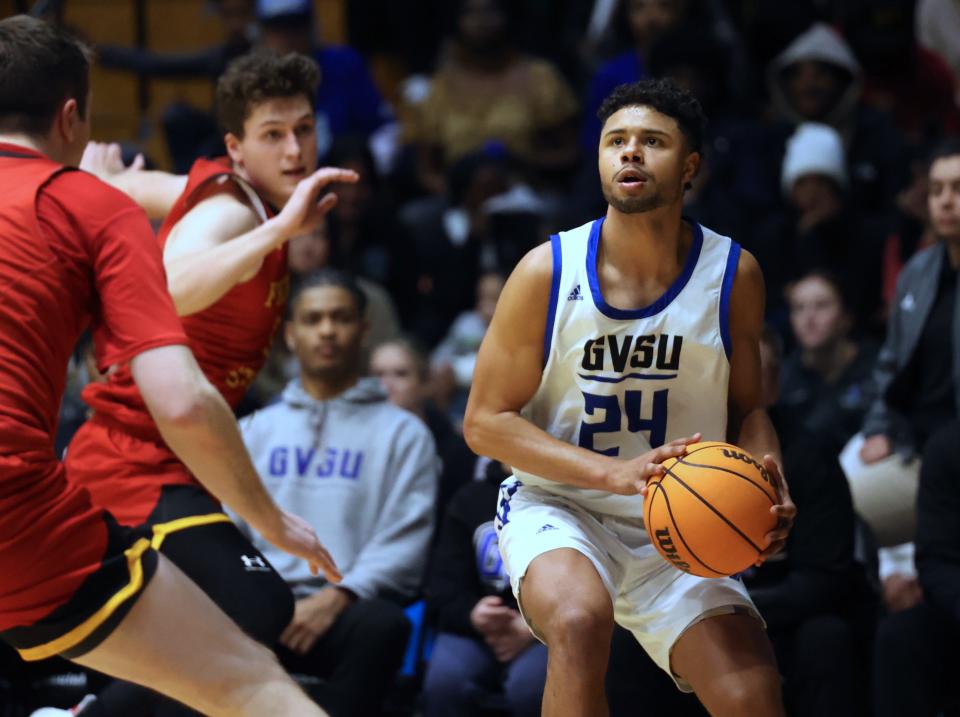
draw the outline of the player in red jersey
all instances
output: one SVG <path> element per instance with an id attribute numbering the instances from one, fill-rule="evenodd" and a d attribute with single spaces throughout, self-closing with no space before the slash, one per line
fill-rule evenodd
<path id="1" fill-rule="evenodd" d="M 82 44 L 39 20 L 19 16 L 0 21 L 0 254 L 0 636 L 29 660 L 56 653 L 95 669 L 145 684 L 211 715 L 322 715 L 263 648 L 241 632 L 174 564 L 151 549 L 152 536 L 121 528 L 108 513 L 93 507 L 86 492 L 69 483 L 52 447 L 69 354 L 83 329 L 91 325 L 100 367 L 127 362 L 163 437 L 213 492 L 241 514 L 248 514 L 275 543 L 337 577 L 335 566 L 306 523 L 279 510 L 266 493 L 247 455 L 227 405 L 202 374 L 190 352 L 164 283 L 161 261 L 143 213 L 125 197 L 85 173 L 73 170 L 89 137 L 89 59 Z M 300 194 L 301 213 L 290 221 L 308 226 L 317 220 L 317 199 L 323 180 L 315 177 Z"/>
<path id="2" fill-rule="evenodd" d="M 313 61 L 301 55 L 252 54 L 234 61 L 217 84 L 217 104 L 230 157 L 196 162 L 158 235 L 172 297 L 200 369 L 234 408 L 261 367 L 284 312 L 288 290 L 286 242 L 304 223 L 290 220 L 300 213 L 298 198 L 317 176 L 323 184 L 356 180 L 355 172 L 328 168 L 314 174 L 317 152 L 312 100 L 320 72 Z M 249 635 L 269 646 L 276 642 L 294 616 L 290 588 L 225 515 L 219 503 L 208 494 L 162 438 L 140 394 L 129 364 L 118 364 L 106 383 L 89 385 L 82 396 L 95 412 L 70 443 L 66 461 L 70 481 L 89 490 L 94 503 L 110 511 L 123 526 L 149 526 L 155 536 L 154 545 L 177 565 Z M 113 683 L 79 714 L 97 717 L 155 711 L 159 697 L 135 685 Z M 319 201 L 318 214 L 334 206 L 334 194 Z"/>

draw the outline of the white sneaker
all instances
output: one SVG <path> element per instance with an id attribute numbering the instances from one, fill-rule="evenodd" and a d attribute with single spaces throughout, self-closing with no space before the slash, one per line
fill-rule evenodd
<path id="1" fill-rule="evenodd" d="M 49 707 L 43 707 L 31 713 L 30 717 L 72 717 L 78 714 L 84 708 L 96 700 L 96 695 L 88 694 L 75 706 L 69 709 L 65 709 Z"/>

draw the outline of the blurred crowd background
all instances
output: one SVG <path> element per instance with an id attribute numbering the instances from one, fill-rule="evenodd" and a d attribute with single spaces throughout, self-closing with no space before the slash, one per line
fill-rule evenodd
<path id="1" fill-rule="evenodd" d="M 898 641 L 902 632 L 883 626 L 932 602 L 946 621 L 937 629 L 960 636 L 960 601 L 952 608 L 924 593 L 922 515 L 914 507 L 920 466 L 933 466 L 923 452 L 945 426 L 957 436 L 956 341 L 950 342 L 956 264 L 942 261 L 914 283 L 939 286 L 932 313 L 946 337 L 924 343 L 893 368 L 882 356 L 897 347 L 887 329 L 913 299 L 901 275 L 904 265 L 943 238 L 930 220 L 929 152 L 960 133 L 960 4 L 954 0 L 0 0 L 0 17 L 35 9 L 71 27 L 98 51 L 93 74 L 94 139 L 121 143 L 128 161 L 141 152 L 149 166 L 184 174 L 196 158 L 223 154 L 222 135 L 212 114 L 214 82 L 231 60 L 257 47 L 312 55 L 322 70 L 316 113 L 321 163 L 358 170 L 361 180 L 337 190 L 340 202 L 317 232 L 291 241 L 290 266 L 294 283 L 320 269 L 335 268 L 355 274 L 368 298 L 370 325 L 363 360 L 382 379 L 391 401 L 419 415 L 433 434 L 441 461 L 436 512 L 438 524 L 422 590 L 403 599 L 414 626 L 402 669 L 383 709 L 398 714 L 535 714 L 536 692 L 513 699 L 505 677 L 430 673 L 430 641 L 438 634 L 457 634 L 483 645 L 484 633 L 459 608 L 499 594 L 507 601 L 497 556 L 476 532 L 490 519 L 501 467 L 470 453 L 459 434 L 477 352 L 502 287 L 517 260 L 552 233 L 573 228 L 604 213 L 595 154 L 600 130 L 595 112 L 616 85 L 648 77 L 669 77 L 694 93 L 708 114 L 704 164 L 685 200 L 685 215 L 737 240 L 758 258 L 766 279 L 765 395 L 784 444 L 786 472 L 801 514 L 784 559 L 744 576 L 775 640 L 793 715 L 883 714 L 876 675 L 897 673 L 891 655 L 906 661 L 914 649 L 928 657 L 933 647 Z M 676 693 L 628 639 L 615 638 L 609 686 L 614 714 L 697 713 L 693 702 Z M 53 697 L 68 703 L 89 679 L 62 666 L 25 673 L 11 658 L 5 683 L 5 714 Z M 280 341 L 245 403 L 244 413 L 272 403 L 297 372 L 297 360 Z M 882 479 L 863 487 L 856 471 L 883 463 L 907 485 L 897 496 L 900 514 L 871 516 L 871 494 Z M 76 394 L 85 381 L 98 380 L 85 346 L 78 347 L 72 390 L 62 407 L 61 447 L 87 414 Z M 438 712 L 421 692 L 476 681 L 473 706 Z M 882 455 L 862 453 L 856 437 L 886 435 L 890 444 Z M 906 417 L 907 431 L 895 434 L 878 417 L 884 410 Z M 958 704 L 947 679 L 936 696 L 938 710 Z M 490 518 L 472 516 L 475 501 L 488 501 Z M 936 445 L 938 467 L 960 468 Z M 960 556 L 960 536 L 951 535 L 951 561 Z M 938 653 L 947 664 L 960 662 L 952 649 Z"/>

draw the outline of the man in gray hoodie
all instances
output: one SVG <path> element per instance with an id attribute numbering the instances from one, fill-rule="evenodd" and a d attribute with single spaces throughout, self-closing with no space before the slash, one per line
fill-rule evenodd
<path id="1" fill-rule="evenodd" d="M 281 507 L 293 506 L 318 532 L 343 571 L 343 581 L 337 586 L 311 575 L 300 561 L 289 559 L 254 534 L 253 542 L 291 586 L 297 599 L 294 618 L 279 640 L 278 655 L 289 671 L 322 678 L 312 695 L 334 716 L 376 715 L 403 657 L 410 626 L 399 604 L 416 596 L 421 584 L 432 531 L 439 466 L 435 445 L 428 428 L 414 415 L 389 403 L 378 379 L 361 378 L 361 344 L 367 328 L 364 318 L 365 297 L 351 276 L 327 269 L 305 280 L 292 300 L 284 338 L 299 362 L 301 376 L 286 387 L 279 402 L 246 418 L 241 425 L 245 442 L 269 492 Z"/>

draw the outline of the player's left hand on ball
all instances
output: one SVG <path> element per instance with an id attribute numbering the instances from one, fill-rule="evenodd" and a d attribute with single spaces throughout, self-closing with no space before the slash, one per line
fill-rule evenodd
<path id="1" fill-rule="evenodd" d="M 689 445 L 699 442 L 703 438 L 699 432 L 691 436 L 677 439 L 661 446 L 635 459 L 630 464 L 638 463 L 641 467 L 640 481 L 636 486 L 636 492 L 645 497 L 648 489 L 649 481 L 654 478 L 664 475 L 665 471 L 662 465 L 664 461 L 684 455 Z"/>
<path id="2" fill-rule="evenodd" d="M 281 523 L 276 535 L 268 535 L 261 530 L 264 538 L 269 542 L 288 553 L 307 560 L 312 574 L 316 575 L 321 572 L 331 583 L 339 583 L 342 577 L 332 557 L 319 540 L 313 528 L 304 520 L 298 516 L 281 511 Z"/>
<path id="3" fill-rule="evenodd" d="M 794 522 L 797 511 L 796 507 L 791 498 L 787 483 L 783 476 L 779 465 L 772 455 L 764 455 L 763 462 L 764 466 L 772 479 L 780 497 L 780 503 L 771 507 L 770 512 L 778 518 L 777 527 L 766 535 L 767 545 L 756 564 L 758 566 L 762 565 L 765 559 L 778 552 L 783 548 Z"/>

